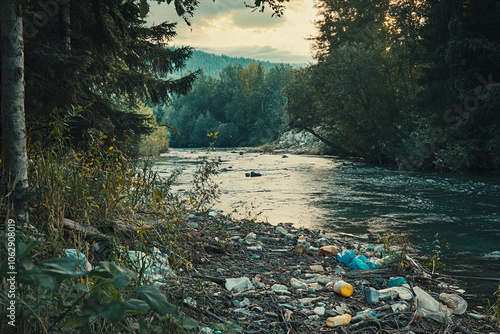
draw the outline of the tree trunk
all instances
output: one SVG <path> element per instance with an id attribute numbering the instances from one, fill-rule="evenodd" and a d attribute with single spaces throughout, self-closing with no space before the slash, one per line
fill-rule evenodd
<path id="1" fill-rule="evenodd" d="M 25 97 L 24 82 L 24 50 L 21 0 L 1 0 L 0 20 L 1 24 L 1 45 L 2 53 L 1 64 L 2 68 L 1 89 L 2 142 L 4 157 L 4 169 L 9 181 L 9 188 L 14 188 L 11 199 L 14 206 L 14 210 L 18 220 L 28 222 L 27 205 L 28 178 L 27 174 L 28 164 L 26 145 L 26 133 L 24 101 Z"/>

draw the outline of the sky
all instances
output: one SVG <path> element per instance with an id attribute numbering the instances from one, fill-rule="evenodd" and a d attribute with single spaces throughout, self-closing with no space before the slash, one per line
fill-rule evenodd
<path id="1" fill-rule="evenodd" d="M 262 13 L 245 7 L 245 0 L 202 0 L 200 6 L 191 20 L 191 28 L 176 15 L 172 5 L 151 3 L 150 13 L 146 20 L 151 24 L 158 24 L 165 21 L 178 21 L 177 28 L 177 35 L 173 41 L 174 45 L 190 46 L 203 51 L 235 57 L 246 57 L 265 61 L 295 63 L 308 63 L 312 61 L 312 57 L 310 53 L 310 42 L 305 39 L 315 34 L 314 22 L 316 11 L 313 5 L 313 0 L 292 0 L 287 4 L 283 17 L 271 17 L 272 12 L 268 9 Z"/>

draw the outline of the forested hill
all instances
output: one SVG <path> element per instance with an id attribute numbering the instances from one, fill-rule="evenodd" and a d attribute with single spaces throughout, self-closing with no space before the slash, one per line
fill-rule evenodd
<path id="1" fill-rule="evenodd" d="M 186 74 L 202 68 L 205 74 L 206 75 L 217 79 L 222 70 L 229 65 L 240 65 L 246 68 L 249 65 L 254 62 L 258 62 L 267 70 L 279 64 L 266 61 L 259 61 L 251 58 L 231 57 L 224 55 L 217 55 L 198 50 L 193 50 L 192 58 L 187 61 L 185 68 L 183 68 L 180 74 Z"/>

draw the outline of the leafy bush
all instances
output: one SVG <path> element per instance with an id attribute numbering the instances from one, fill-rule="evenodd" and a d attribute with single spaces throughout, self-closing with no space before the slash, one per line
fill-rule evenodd
<path id="1" fill-rule="evenodd" d="M 80 271 L 81 260 L 74 258 L 50 258 L 36 264 L 31 260 L 30 252 L 41 243 L 32 241 L 27 243 L 17 242 L 16 254 L 19 264 L 15 278 L 18 285 L 18 297 L 16 301 L 17 326 L 23 333 L 48 333 L 57 328 L 60 332 L 63 328 L 76 330 L 82 333 L 113 333 L 124 331 L 147 333 L 154 331 L 165 331 L 164 327 L 192 329 L 198 326 L 197 322 L 180 314 L 176 307 L 168 302 L 166 296 L 159 290 L 153 287 L 130 284 L 138 277 L 135 272 L 118 266 L 112 262 L 104 262 L 93 271 Z M 8 290 L 6 278 L 10 276 L 6 260 L 0 264 L 3 292 Z M 7 307 L 11 299 L 4 295 L 1 302 L 2 317 L 6 317 Z M 6 238 L 4 238 L 4 251 L 6 251 Z"/>

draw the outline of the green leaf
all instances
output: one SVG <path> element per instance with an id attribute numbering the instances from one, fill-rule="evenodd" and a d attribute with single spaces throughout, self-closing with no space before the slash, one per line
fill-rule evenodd
<path id="1" fill-rule="evenodd" d="M 176 309 L 173 305 L 168 302 L 166 296 L 159 290 L 153 287 L 145 286 L 138 286 L 135 290 L 139 297 L 145 301 L 150 306 L 153 311 L 163 314 L 167 313 L 175 316 L 179 315 Z"/>
<path id="2" fill-rule="evenodd" d="M 182 326 L 182 328 L 187 329 L 196 329 L 199 325 L 199 323 L 195 320 L 191 318 L 186 317 L 182 315 L 179 315 L 178 319 L 177 317 L 178 324 Z"/>
<path id="3" fill-rule="evenodd" d="M 147 313 L 150 309 L 149 305 L 145 302 L 141 300 L 135 299 L 131 299 L 126 302 L 127 306 L 127 315 L 132 315 L 144 313 Z"/>
<path id="4" fill-rule="evenodd" d="M 123 302 L 114 301 L 104 306 L 102 310 L 98 313 L 98 315 L 109 320 L 110 321 L 114 324 L 115 324 L 124 319 L 125 319 L 126 316 L 127 306 L 125 302 Z"/>
<path id="5" fill-rule="evenodd" d="M 101 263 L 102 268 L 103 268 L 113 276 L 111 277 L 116 277 L 120 275 L 124 275 L 128 277 L 131 279 L 136 277 L 136 275 L 132 270 L 118 266 L 115 263 L 111 262 L 103 262 L 104 263 Z"/>
<path id="6" fill-rule="evenodd" d="M 72 294 L 67 296 L 62 300 L 62 304 L 64 307 L 68 307 L 74 304 L 79 298 L 79 296 L 74 294 Z"/>
<path id="7" fill-rule="evenodd" d="M 60 326 L 66 328 L 78 328 L 85 327 L 85 323 L 80 319 L 76 318 L 71 318 L 65 320 L 60 323 Z"/>
<path id="8" fill-rule="evenodd" d="M 141 18 L 143 18 L 149 13 L 149 9 L 150 7 L 146 0 L 141 0 L 139 7 Z"/>
<path id="9" fill-rule="evenodd" d="M 40 241 L 30 241 L 26 244 L 22 242 L 19 242 L 17 251 L 18 255 L 17 254 L 18 259 L 21 259 L 27 256 L 28 256 L 29 252 L 37 246 L 43 242 Z"/>

